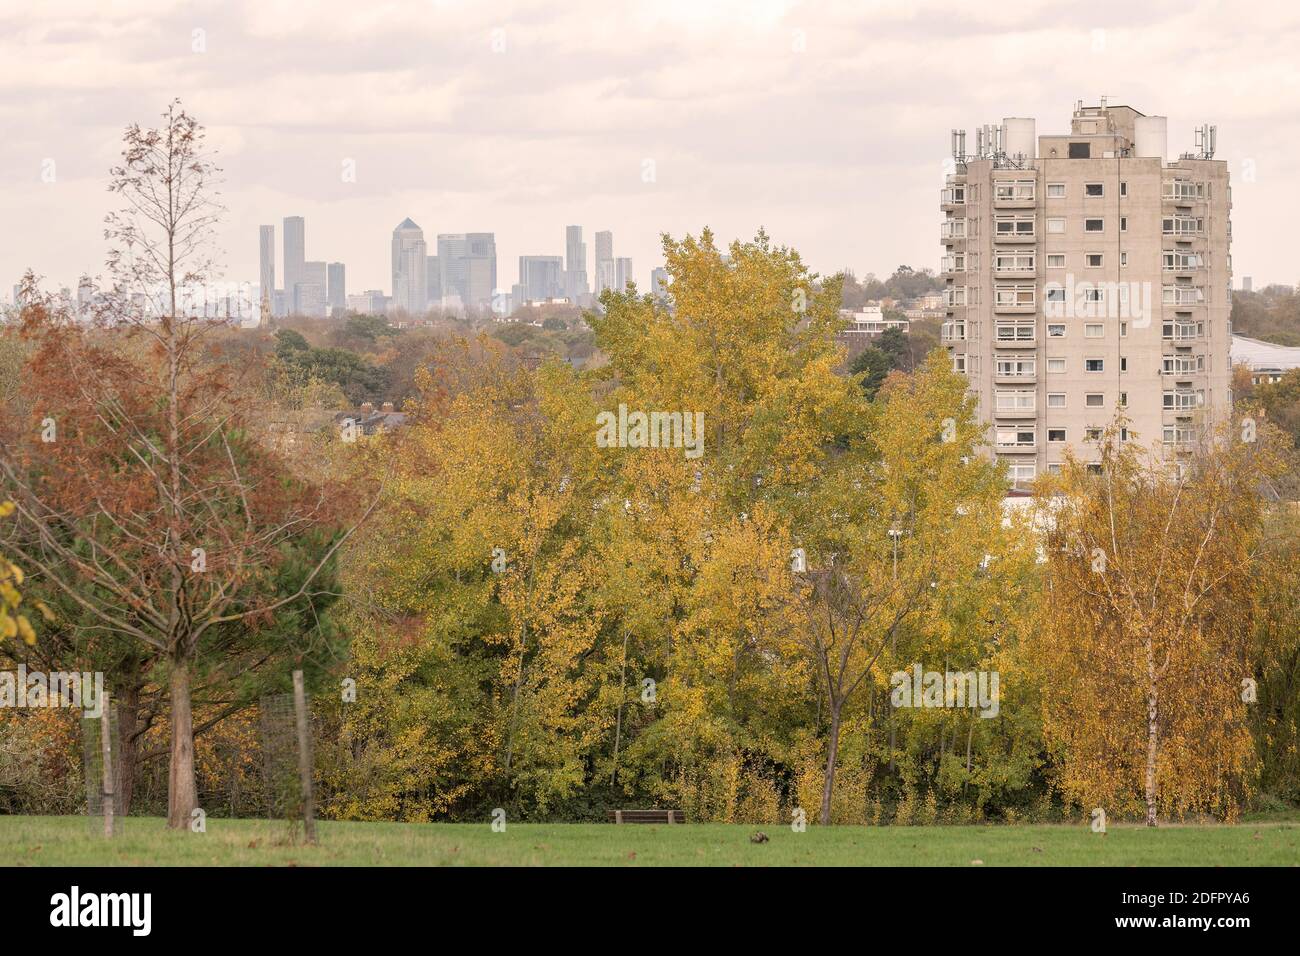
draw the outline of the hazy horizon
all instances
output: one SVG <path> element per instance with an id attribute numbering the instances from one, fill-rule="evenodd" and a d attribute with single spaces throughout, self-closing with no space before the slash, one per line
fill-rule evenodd
<path id="1" fill-rule="evenodd" d="M 0 241 L 0 289 L 4 296 L 30 266 L 53 288 L 103 271 L 102 218 L 115 205 L 105 186 L 127 124 L 154 125 L 173 96 L 205 124 L 224 171 L 226 216 L 219 235 L 226 280 L 257 282 L 258 225 L 276 226 L 278 282 L 282 280 L 282 219 L 305 216 L 307 259 L 345 262 L 349 292 L 390 288 L 389 244 L 392 228 L 409 215 L 432 245 L 436 233 L 495 232 L 499 288 L 509 291 L 520 255 L 564 255 L 564 226 L 582 225 L 590 272 L 596 230 L 612 230 L 615 257 L 631 256 L 639 288 L 662 259 L 659 236 L 713 229 L 720 242 L 751 238 L 761 226 L 778 243 L 795 247 L 815 271 L 887 274 L 900 264 L 934 269 L 940 257 L 938 191 L 952 127 L 973 129 L 1006 116 L 1035 116 L 1039 134 L 1066 131 L 1074 101 L 1122 103 L 1169 118 L 1169 154 L 1191 150 L 1194 126 L 1213 122 L 1233 179 L 1233 284 L 1297 283 L 1300 267 L 1280 242 L 1284 217 L 1299 204 L 1285 192 L 1300 173 L 1296 50 L 1300 8 L 1273 2 L 1257 5 L 1248 19 L 1212 4 L 1098 2 L 1085 9 L 1045 1 L 963 9 L 935 3 L 751 3 L 553 4 L 524 0 L 508 3 L 51 3 L 36 9 L 0 2 L 0 114 L 4 121 L 0 202 L 14 223 Z M 356 182 L 341 175 L 350 159 Z"/>

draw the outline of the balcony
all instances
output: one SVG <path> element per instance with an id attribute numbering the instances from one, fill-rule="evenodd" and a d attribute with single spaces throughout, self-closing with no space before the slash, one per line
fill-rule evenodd
<path id="1" fill-rule="evenodd" d="M 1032 389 L 1018 389 L 1014 390 L 994 390 L 994 416 L 1001 419 L 1028 418 L 1036 418 L 1036 391 Z"/>
<path id="2" fill-rule="evenodd" d="M 1165 250 L 1162 254 L 1162 271 L 1166 273 L 1189 273 L 1206 270 L 1208 258 L 1206 253 L 1196 252 L 1185 252 L 1174 250 Z"/>
<path id="3" fill-rule="evenodd" d="M 1163 216 L 1162 221 L 1162 235 L 1188 239 L 1204 236 L 1204 219 L 1200 217 L 1170 216 Z"/>
<path id="4" fill-rule="evenodd" d="M 964 307 L 969 304 L 968 301 L 967 290 L 965 286 L 952 286 L 945 289 L 943 293 L 943 304 L 945 308 L 955 308 Z"/>
<path id="5" fill-rule="evenodd" d="M 1171 426 L 1162 426 L 1162 445 L 1166 451 L 1189 452 L 1193 450 L 1198 440 L 1198 433 L 1196 427 L 1176 424 Z"/>
<path id="6" fill-rule="evenodd" d="M 1205 305 L 1204 288 L 1197 286 L 1162 286 L 1162 304 L 1166 306 L 1173 306 L 1180 307 Z"/>
<path id="7" fill-rule="evenodd" d="M 946 255 L 941 258 L 940 269 L 940 276 L 953 277 L 966 274 L 967 258 L 965 253 Z"/>
<path id="8" fill-rule="evenodd" d="M 1161 375 L 1184 376 L 1205 374 L 1205 355 L 1183 354 L 1162 356 Z"/>
<path id="9" fill-rule="evenodd" d="M 992 205 L 996 208 L 1034 208 L 1036 197 L 1036 181 L 1032 179 L 1008 179 L 1004 180 L 995 180 L 992 185 L 993 191 Z"/>
<path id="10" fill-rule="evenodd" d="M 950 219 L 941 223 L 941 241 L 946 243 L 960 240 L 964 240 L 967 236 L 967 221 L 964 219 Z"/>
<path id="11" fill-rule="evenodd" d="M 945 211 L 959 211 L 965 208 L 966 185 L 951 185 L 941 189 L 940 202 L 941 208 Z"/>
<path id="12" fill-rule="evenodd" d="M 995 430 L 995 450 L 1004 453 L 1030 453 L 1036 451 L 1036 433 L 1034 429 L 999 428 Z"/>
<path id="13" fill-rule="evenodd" d="M 998 348 L 1036 348 L 1036 328 L 1034 324 L 1026 323 L 1020 324 L 1000 323 L 995 325 L 995 342 Z"/>
<path id="14" fill-rule="evenodd" d="M 1000 313 L 1033 314 L 1037 308 L 1036 289 L 1032 284 L 1025 286 L 1007 286 L 995 287 L 993 312 Z"/>
<path id="15" fill-rule="evenodd" d="M 1176 179 L 1163 181 L 1162 201 L 1177 204 L 1187 204 L 1205 202 L 1208 194 L 1207 184 L 1198 181 Z"/>
<path id="16" fill-rule="evenodd" d="M 1186 342 L 1204 338 L 1204 325 L 1193 322 L 1162 322 L 1162 339 L 1167 341 Z"/>
<path id="17" fill-rule="evenodd" d="M 1162 410 L 1167 413 L 1189 414 L 1204 406 L 1204 390 L 1176 389 L 1164 391 L 1162 397 Z"/>
<path id="18" fill-rule="evenodd" d="M 1031 358 L 1027 363 L 1028 370 L 1018 370 L 1013 367 L 1004 368 L 1004 362 L 998 361 L 994 377 L 995 384 L 1014 385 L 1032 385 L 1036 383 L 1036 377 L 1034 362 Z"/>
<path id="19" fill-rule="evenodd" d="M 941 341 L 944 343 L 953 343 L 966 341 L 966 327 L 964 322 L 946 322 L 941 325 Z"/>
<path id="20" fill-rule="evenodd" d="M 1036 223 L 1033 217 L 999 217 L 995 219 L 993 240 L 998 243 L 1032 243 L 1036 241 Z"/>
<path id="21" fill-rule="evenodd" d="M 994 255 L 994 275 L 999 278 L 1035 278 L 1037 274 L 1036 265 L 1036 256 L 1031 253 L 1003 253 Z"/>

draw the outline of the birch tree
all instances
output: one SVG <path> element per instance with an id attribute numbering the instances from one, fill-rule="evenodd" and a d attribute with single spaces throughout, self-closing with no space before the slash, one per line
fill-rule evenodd
<path id="1" fill-rule="evenodd" d="M 1121 439 L 1121 422 L 1105 431 L 1092 464 L 1070 457 L 1059 478 L 1042 480 L 1038 493 L 1047 573 L 1045 610 L 1034 653 L 1043 685 L 1044 733 L 1060 763 L 1059 783 L 1067 796 L 1090 807 L 1100 804 L 1113 815 L 1140 809 L 1148 826 L 1156 826 L 1161 813 L 1211 812 L 1229 819 L 1236 815 L 1248 782 L 1252 747 L 1244 682 L 1254 674 L 1250 648 L 1258 557 L 1269 483 L 1279 473 L 1272 430 L 1234 426 L 1215 428 L 1197 452 L 1179 462 Z"/>

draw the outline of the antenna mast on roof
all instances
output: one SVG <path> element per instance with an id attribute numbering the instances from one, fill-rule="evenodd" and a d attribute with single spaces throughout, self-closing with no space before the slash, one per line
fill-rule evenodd
<path id="1" fill-rule="evenodd" d="M 1204 124 L 1195 130 L 1195 142 L 1198 158 L 1205 159 L 1212 159 L 1215 153 L 1217 144 L 1217 125 Z"/>

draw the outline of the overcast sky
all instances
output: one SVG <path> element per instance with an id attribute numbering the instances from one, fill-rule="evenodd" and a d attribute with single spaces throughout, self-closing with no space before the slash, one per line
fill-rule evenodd
<path id="1" fill-rule="evenodd" d="M 523 0 L 516 2 L 289 2 L 283 0 L 213 3 L 0 1 L 0 286 L 4 297 L 28 266 L 56 286 L 102 270 L 106 169 L 117 159 L 122 126 L 151 123 L 175 95 L 206 125 L 225 171 L 222 255 L 228 279 L 256 281 L 258 223 L 280 224 L 286 214 L 307 217 L 306 258 L 346 262 L 349 291 L 390 287 L 390 230 L 408 215 L 432 238 L 438 232 L 495 231 L 499 286 L 509 290 L 521 254 L 564 254 L 564 225 L 582 224 L 591 257 L 594 230 L 612 229 L 616 256 L 632 256 L 639 286 L 661 259 L 658 235 L 712 228 L 722 239 L 749 238 L 761 226 L 818 270 L 888 273 L 898 264 L 937 266 L 938 189 L 952 127 L 973 128 L 1009 116 L 1037 117 L 1039 134 L 1067 130 L 1074 100 L 1109 101 L 1169 117 L 1169 151 L 1190 150 L 1195 125 L 1217 123 L 1219 152 L 1233 174 L 1235 282 L 1300 281 L 1295 232 L 1300 193 L 1300 3 L 1092 2 L 871 2 Z M 344 161 L 355 161 L 355 182 L 344 182 Z"/>

